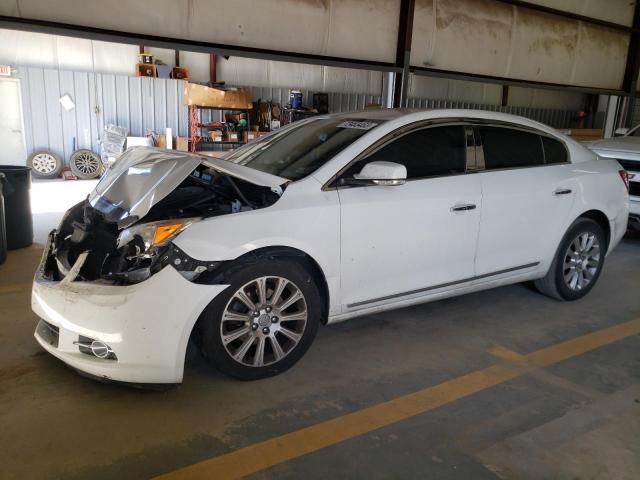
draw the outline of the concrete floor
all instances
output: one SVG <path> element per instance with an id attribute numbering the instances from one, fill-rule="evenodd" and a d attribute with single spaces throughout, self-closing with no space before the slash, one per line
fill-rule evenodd
<path id="1" fill-rule="evenodd" d="M 7 264 L 0 266 L 0 479 L 55 478 L 85 479 L 147 478 L 173 471 L 167 478 L 200 478 L 178 468 L 217 457 L 198 471 L 202 478 L 219 479 L 250 471 L 249 478 L 323 478 L 602 479 L 636 479 L 640 470 L 640 302 L 640 238 L 627 238 L 608 259 L 599 284 L 586 299 L 572 303 L 559 303 L 518 285 L 362 318 L 321 329 L 313 347 L 297 366 L 281 376 L 248 384 L 226 378 L 197 359 L 188 367 L 183 385 L 165 392 L 140 391 L 85 379 L 42 351 L 31 336 L 37 319 L 29 308 L 29 283 L 41 252 L 37 247 L 10 252 Z"/>

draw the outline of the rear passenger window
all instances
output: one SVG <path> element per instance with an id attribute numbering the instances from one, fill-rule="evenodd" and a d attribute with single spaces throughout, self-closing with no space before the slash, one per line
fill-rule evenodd
<path id="1" fill-rule="evenodd" d="M 423 129 L 409 133 L 385 146 L 355 165 L 353 169 L 349 169 L 349 174 L 357 173 L 367 163 L 374 161 L 387 161 L 399 163 L 406 166 L 408 179 L 464 173 L 466 164 L 466 154 L 465 131 L 464 126 L 443 126 Z"/>
<path id="2" fill-rule="evenodd" d="M 482 140 L 484 154 L 485 170 L 523 167 L 540 165 L 544 165 L 544 155 L 542 147 L 541 137 L 536 134 L 514 129 L 488 126 L 487 127 L 481 126 L 479 130 Z"/>
<path id="3" fill-rule="evenodd" d="M 553 139 L 549 137 L 541 136 L 544 150 L 545 162 L 547 164 L 552 164 L 565 163 L 568 161 L 566 148 L 564 146 L 560 141 Z"/>

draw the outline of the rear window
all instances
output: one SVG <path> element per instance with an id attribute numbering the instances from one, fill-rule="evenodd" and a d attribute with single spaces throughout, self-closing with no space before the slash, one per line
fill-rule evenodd
<path id="1" fill-rule="evenodd" d="M 486 170 L 523 167 L 540 165 L 544 165 L 544 153 L 542 147 L 541 137 L 536 134 L 519 130 L 508 128 L 488 126 L 482 126 L 478 128 L 482 139 L 485 165 Z"/>
<path id="2" fill-rule="evenodd" d="M 567 151 L 564 145 L 559 141 L 549 137 L 541 136 L 544 150 L 545 164 L 553 164 L 566 163 L 568 160 L 567 155 Z"/>

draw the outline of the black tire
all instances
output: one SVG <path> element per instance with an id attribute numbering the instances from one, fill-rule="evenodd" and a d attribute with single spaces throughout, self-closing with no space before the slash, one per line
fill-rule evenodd
<path id="1" fill-rule="evenodd" d="M 88 149 L 80 149 L 72 153 L 69 159 L 69 166 L 72 173 L 79 179 L 94 179 L 100 176 L 103 171 L 103 165 L 101 159 L 95 153 Z"/>
<path id="2" fill-rule="evenodd" d="M 607 247 L 605 234 L 601 226 L 595 221 L 589 218 L 580 217 L 576 220 L 568 230 L 560 243 L 552 263 L 545 277 L 534 282 L 535 286 L 539 292 L 550 297 L 563 301 L 570 301 L 577 300 L 585 296 L 595 285 L 601 273 L 603 266 Z M 579 289 L 571 288 L 565 280 L 565 259 L 573 242 L 583 234 L 594 235 L 597 240 L 599 247 L 599 257 L 596 263 L 595 271 L 587 285 Z"/>
<path id="3" fill-rule="evenodd" d="M 202 349 L 208 360 L 220 371 L 224 374 L 240 380 L 256 380 L 276 375 L 285 371 L 294 365 L 306 352 L 314 339 L 321 321 L 322 303 L 318 287 L 315 280 L 304 265 L 304 260 L 272 258 L 260 258 L 254 263 L 249 263 L 244 267 L 237 269 L 225 276 L 224 283 L 230 283 L 229 287 L 208 305 L 201 317 L 202 337 Z M 290 281 L 303 295 L 307 316 L 299 341 L 278 361 L 260 366 L 250 366 L 234 359 L 223 343 L 222 316 L 237 292 L 251 282 L 262 277 L 279 277 Z M 272 358 L 276 358 L 272 340 L 265 338 L 264 357 L 266 361 L 270 348 Z M 256 357 L 257 339 L 248 350 L 249 359 Z M 250 333 L 234 342 L 244 342 L 249 339 L 249 335 L 261 335 L 259 331 L 254 334 Z M 276 289 L 266 286 L 267 298 Z M 251 329 L 252 322 L 258 323 L 252 319 L 244 324 Z M 229 342 L 229 349 L 234 348 L 233 343 Z M 277 336 L 286 342 L 288 338 Z M 240 329 L 244 322 L 238 322 Z M 275 338 L 278 332 L 271 332 Z M 252 287 L 248 287 L 250 296 Z M 253 296 L 251 300 L 258 302 Z M 260 325 L 259 330 L 265 328 Z M 277 328 L 275 323 L 272 328 Z"/>
<path id="4" fill-rule="evenodd" d="M 39 150 L 34 152 L 28 157 L 27 166 L 31 168 L 32 174 L 35 178 L 46 179 L 50 179 L 59 178 L 63 169 L 64 165 L 61 159 L 57 155 L 50 151 L 46 150 Z"/>

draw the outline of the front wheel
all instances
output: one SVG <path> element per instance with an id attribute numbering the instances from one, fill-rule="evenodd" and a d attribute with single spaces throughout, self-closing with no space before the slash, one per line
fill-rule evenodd
<path id="1" fill-rule="evenodd" d="M 230 275 L 230 287 L 212 301 L 203 314 L 202 337 L 204 352 L 218 370 L 227 375 L 243 380 L 255 380 L 279 374 L 294 365 L 309 348 L 316 334 L 321 318 L 321 298 L 315 281 L 300 262 L 275 259 L 266 259 L 250 265 Z"/>
<path id="2" fill-rule="evenodd" d="M 561 243 L 551 266 L 546 276 L 536 281 L 535 286 L 542 294 L 561 300 L 576 300 L 585 296 L 593 287 L 600 276 L 606 251 L 606 240 L 603 230 L 599 224 L 590 218 L 579 218 L 570 228 Z"/>

